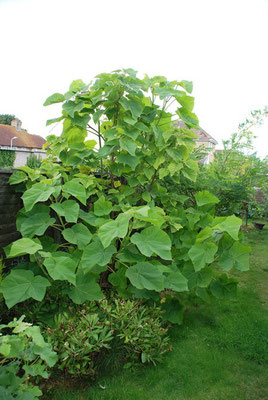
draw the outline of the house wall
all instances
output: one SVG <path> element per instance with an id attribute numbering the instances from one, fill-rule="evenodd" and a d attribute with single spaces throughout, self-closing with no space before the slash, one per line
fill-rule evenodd
<path id="1" fill-rule="evenodd" d="M 38 158 L 40 155 L 41 159 L 47 158 L 46 157 L 46 152 L 42 151 L 34 151 L 20 150 L 16 149 L 15 152 L 16 152 L 16 156 L 14 164 L 15 169 L 16 167 L 25 166 L 27 162 L 27 159 L 30 155 L 35 154 Z"/>

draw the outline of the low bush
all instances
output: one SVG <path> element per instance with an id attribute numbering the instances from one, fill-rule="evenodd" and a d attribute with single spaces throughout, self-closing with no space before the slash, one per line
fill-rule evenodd
<path id="1" fill-rule="evenodd" d="M 54 368 L 76 377 L 89 375 L 94 376 L 101 359 L 110 357 L 111 352 L 123 356 L 127 366 L 135 364 L 151 362 L 154 364 L 162 359 L 163 355 L 171 349 L 168 343 L 167 329 L 163 325 L 160 308 L 146 306 L 135 300 L 113 299 L 90 303 L 81 309 L 71 308 L 54 328 L 47 328 L 45 334 L 59 355 L 59 361 Z"/>
<path id="2" fill-rule="evenodd" d="M 161 309 L 158 307 L 151 307 L 143 305 L 140 302 L 120 299 L 121 300 L 115 300 L 112 305 L 107 305 L 107 317 L 109 317 L 116 336 L 120 341 L 120 345 L 124 348 L 128 359 L 135 363 L 138 360 L 143 363 L 150 362 L 154 364 L 161 361 L 165 353 L 172 349 L 169 346 L 167 332 L 168 334 L 168 329 L 163 326 L 162 313 Z"/>
<path id="3" fill-rule="evenodd" d="M 105 324 L 104 319 L 100 317 L 98 313 L 91 306 L 80 311 L 75 310 L 71 311 L 68 317 L 64 320 L 54 329 L 47 328 L 48 340 L 50 340 L 54 348 L 59 353 L 59 361 L 55 368 L 77 377 L 81 375 L 95 375 L 95 361 L 99 353 L 105 349 L 110 348 L 110 343 L 113 338 L 113 332 L 111 328 Z"/>
<path id="4" fill-rule="evenodd" d="M 29 168 L 36 169 L 40 167 L 41 165 L 42 160 L 40 156 L 38 156 L 35 154 L 31 154 L 31 155 L 27 157 L 26 167 L 27 165 Z"/>

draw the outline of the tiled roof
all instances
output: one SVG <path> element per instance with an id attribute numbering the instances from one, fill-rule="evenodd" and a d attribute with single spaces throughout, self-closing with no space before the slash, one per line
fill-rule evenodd
<path id="1" fill-rule="evenodd" d="M 195 140 L 197 141 L 208 141 L 214 144 L 216 144 L 218 143 L 213 137 L 200 127 L 200 129 L 191 129 L 198 135 L 198 139 Z M 183 127 L 185 128 L 186 126 L 183 121 L 179 120 L 177 122 L 178 127 Z"/>
<path id="2" fill-rule="evenodd" d="M 17 137 L 17 139 L 14 139 L 12 144 L 14 147 L 33 148 L 42 149 L 43 144 L 47 143 L 45 139 L 38 135 L 34 135 L 30 134 L 24 130 L 17 131 L 13 126 L 0 124 L 0 146 L 11 146 L 11 140 L 13 137 Z"/>

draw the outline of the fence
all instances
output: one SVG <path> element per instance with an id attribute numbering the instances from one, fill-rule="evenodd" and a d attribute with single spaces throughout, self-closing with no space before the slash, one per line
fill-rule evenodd
<path id="1" fill-rule="evenodd" d="M 0 169 L 0 253 L 3 254 L 3 247 L 7 245 L 13 241 L 19 238 L 20 236 L 16 229 L 16 215 L 18 211 L 22 206 L 19 192 L 17 194 L 14 186 L 9 185 L 9 179 L 10 175 L 14 172 L 12 169 Z"/>

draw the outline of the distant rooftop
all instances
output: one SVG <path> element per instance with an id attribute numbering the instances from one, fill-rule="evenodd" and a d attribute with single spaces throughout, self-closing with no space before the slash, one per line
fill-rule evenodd
<path id="1" fill-rule="evenodd" d="M 15 118 L 11 123 L 11 125 L 6 125 L 0 124 L 0 146 L 11 146 L 11 138 L 17 137 L 13 141 L 12 145 L 17 148 L 21 147 L 23 148 L 38 149 L 42 149 L 43 144 L 47 143 L 45 139 L 38 135 L 34 135 L 30 134 L 25 130 L 21 128 L 22 123 L 19 119 Z"/>

